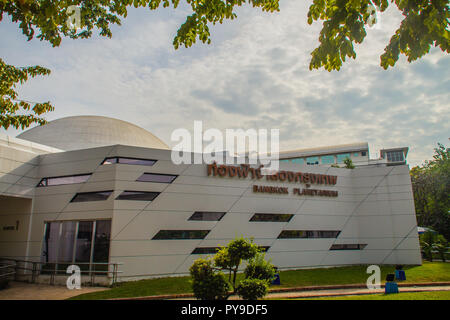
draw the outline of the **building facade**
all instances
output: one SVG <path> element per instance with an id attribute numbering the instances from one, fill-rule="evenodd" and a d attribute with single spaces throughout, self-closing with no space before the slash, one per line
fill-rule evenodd
<path id="1" fill-rule="evenodd" d="M 119 281 L 135 280 L 149 277 L 186 274 L 195 259 L 212 255 L 217 248 L 240 236 L 251 238 L 266 251 L 266 257 L 281 269 L 362 264 L 421 264 L 414 204 L 408 166 L 405 162 L 407 149 L 401 148 L 384 151 L 385 157 L 375 161 L 369 160 L 367 144 L 356 147 L 350 145 L 330 148 L 285 153 L 278 172 L 271 176 L 258 175 L 258 166 L 222 166 L 218 164 L 174 164 L 171 160 L 171 151 L 163 142 L 145 130 L 122 121 L 100 117 L 73 117 L 56 120 L 44 126 L 31 129 L 15 138 L 4 136 L 0 138 L 0 257 L 61 264 L 120 263 Z M 338 154 L 351 154 L 362 159 L 353 170 L 331 166 L 331 156 L 338 164 Z M 388 152 L 403 150 L 403 158 L 387 156 Z M 307 157 L 318 157 L 318 165 L 307 165 Z M 293 158 L 303 158 L 305 163 L 298 163 Z"/>

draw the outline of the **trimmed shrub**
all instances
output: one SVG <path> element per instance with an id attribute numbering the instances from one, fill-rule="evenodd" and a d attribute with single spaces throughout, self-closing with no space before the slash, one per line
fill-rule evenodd
<path id="1" fill-rule="evenodd" d="M 263 297 L 267 294 L 269 285 L 267 280 L 253 279 L 243 279 L 240 283 L 235 292 L 243 299 L 248 300 L 256 300 Z"/>
<path id="2" fill-rule="evenodd" d="M 268 281 L 272 280 L 275 274 L 275 268 L 271 262 L 265 260 L 265 254 L 258 254 L 253 259 L 249 260 L 249 264 L 247 266 L 244 271 L 245 277 L 247 279 L 251 278 L 255 279 L 264 280 L 268 280 Z"/>
<path id="3" fill-rule="evenodd" d="M 198 259 L 194 263 L 190 268 L 190 273 L 192 277 L 192 286 L 194 294 L 197 299 L 204 300 L 221 300 L 226 299 L 228 295 L 229 285 L 222 272 L 215 273 L 210 260 Z"/>

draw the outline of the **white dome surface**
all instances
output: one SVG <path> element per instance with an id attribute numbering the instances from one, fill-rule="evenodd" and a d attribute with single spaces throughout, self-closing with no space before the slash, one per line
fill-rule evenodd
<path id="1" fill-rule="evenodd" d="M 32 128 L 18 135 L 17 138 L 49 146 L 63 150 L 77 150 L 117 144 L 150 148 L 163 149 L 170 149 L 165 143 L 148 131 L 131 123 L 113 118 L 98 116 L 72 116 L 50 121 L 45 125 Z"/>

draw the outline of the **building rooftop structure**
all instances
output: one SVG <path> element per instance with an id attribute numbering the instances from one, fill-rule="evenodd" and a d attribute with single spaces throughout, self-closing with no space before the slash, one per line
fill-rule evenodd
<path id="1" fill-rule="evenodd" d="M 122 120 L 100 116 L 72 116 L 50 121 L 45 125 L 32 128 L 18 135 L 17 138 L 60 149 L 66 151 L 84 149 L 118 144 L 141 147 L 160 149 L 169 149 L 169 146 L 154 135 L 148 131 L 131 123 Z"/>

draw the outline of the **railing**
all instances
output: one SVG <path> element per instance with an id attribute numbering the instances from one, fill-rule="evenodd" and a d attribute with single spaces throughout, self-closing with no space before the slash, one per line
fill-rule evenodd
<path id="1" fill-rule="evenodd" d="M 15 269 L 14 271 L 15 265 L 16 264 L 12 264 L 0 263 L 0 283 L 8 280 L 12 277 L 11 276 L 15 275 Z"/>
<path id="2" fill-rule="evenodd" d="M 123 272 L 118 270 L 121 263 L 84 263 L 80 262 L 76 263 L 60 262 L 54 262 L 50 263 L 16 259 L 4 258 L 0 258 L 0 267 L 6 269 L 8 268 L 14 270 L 9 272 L 5 273 L 5 277 L 9 277 L 14 274 L 14 280 L 18 280 L 20 276 L 30 276 L 31 283 L 35 283 L 39 275 L 46 275 L 50 276 L 50 284 L 55 284 L 55 276 L 62 275 L 70 276 L 71 274 L 67 272 L 67 267 L 74 264 L 80 268 L 80 276 L 85 275 L 89 276 L 91 285 L 95 285 L 95 276 L 105 276 L 111 280 L 111 284 L 115 284 L 117 281 L 117 275 Z M 0 268 L 0 278 L 2 277 L 2 273 Z"/>

